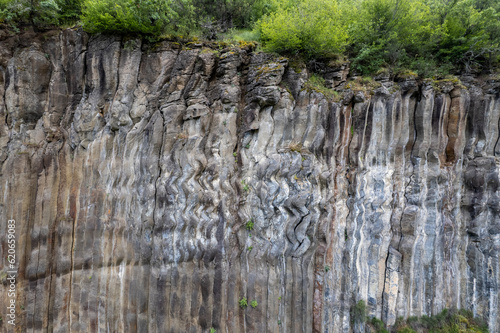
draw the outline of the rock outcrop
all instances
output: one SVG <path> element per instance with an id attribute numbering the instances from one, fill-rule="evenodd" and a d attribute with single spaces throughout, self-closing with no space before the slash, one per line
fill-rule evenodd
<path id="1" fill-rule="evenodd" d="M 308 74 L 289 65 L 287 59 L 239 48 L 213 49 L 165 42 L 150 45 L 139 40 L 87 35 L 79 30 L 4 38 L 0 43 L 0 240 L 1 270 L 7 271 L 7 220 L 16 219 L 17 315 L 15 328 L 7 323 L 6 306 L 0 310 L 2 332 L 207 332 L 213 327 L 219 332 L 341 332 L 364 331 L 364 324 L 352 325 L 351 310 L 361 299 L 367 303 L 368 314 L 393 325 L 397 317 L 437 314 L 444 308 L 467 308 L 487 321 L 491 332 L 499 332 L 500 235 L 499 156 L 500 84 L 496 81 L 481 82 L 473 77 L 462 77 L 462 84 L 450 81 L 418 83 L 411 78 L 384 82 L 371 92 L 347 90 L 338 103 L 305 86 Z M 329 84 L 345 86 L 346 69 L 327 73 Z M 7 275 L 1 274 L 0 304 L 9 304 Z M 243 297 L 249 302 L 246 308 L 239 307 Z"/>

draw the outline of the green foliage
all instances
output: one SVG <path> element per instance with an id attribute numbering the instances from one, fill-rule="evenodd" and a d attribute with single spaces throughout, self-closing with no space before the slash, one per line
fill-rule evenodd
<path id="1" fill-rule="evenodd" d="M 374 328 L 375 332 L 380 333 L 389 333 L 389 331 L 387 330 L 385 325 L 383 321 L 374 317 L 372 317 L 370 321 L 370 325 Z"/>
<path id="2" fill-rule="evenodd" d="M 352 37 L 350 52 L 353 57 L 353 68 L 362 73 L 373 73 L 382 67 L 387 67 L 396 72 L 402 69 L 410 69 L 425 77 L 445 75 L 455 70 L 471 72 L 487 69 L 498 63 L 498 57 L 500 50 L 500 2 L 476 0 L 457 0 L 453 1 L 429 0 L 346 0 L 349 4 L 358 3 L 359 10 L 351 13 L 352 23 L 349 32 Z"/>
<path id="3" fill-rule="evenodd" d="M 218 25 L 223 31 L 235 27 L 239 28 L 248 27 L 270 9 L 269 1 L 261 0 L 227 0 L 223 1 L 203 0 L 193 0 L 192 2 L 196 9 L 196 13 L 198 17 L 208 19 Z"/>
<path id="4" fill-rule="evenodd" d="M 243 186 L 243 190 L 246 192 L 250 191 L 248 190 L 250 189 L 248 183 L 247 185 L 243 179 L 241 182 L 241 183 Z"/>
<path id="5" fill-rule="evenodd" d="M 367 312 L 366 305 L 364 301 L 360 299 L 351 309 L 351 320 L 354 322 L 362 323 L 366 322 Z"/>
<path id="6" fill-rule="evenodd" d="M 272 51 L 288 53 L 293 53 L 302 52 L 308 57 L 314 57 L 326 55 L 337 52 L 342 52 L 347 44 L 347 32 L 345 28 L 345 23 L 342 17 L 342 11 L 335 0 L 307 0 L 291 1 L 283 0 L 278 3 L 276 11 L 265 16 L 258 22 L 257 27 L 265 46 L 267 50 Z"/>
<path id="7" fill-rule="evenodd" d="M 30 14 L 30 7 L 28 1 L 24 1 L 0 0 L 0 22 L 15 26 L 16 23 L 24 21 L 28 22 L 28 18 Z"/>
<path id="8" fill-rule="evenodd" d="M 480 319 L 474 317 L 470 311 L 464 310 L 449 310 L 445 309 L 440 313 L 433 316 L 411 317 L 406 320 L 398 318 L 394 327 L 397 333 L 436 332 L 451 333 L 457 332 L 470 333 L 487 333 L 488 332 L 487 324 Z"/>
<path id="9" fill-rule="evenodd" d="M 296 58 L 308 61 L 312 59 L 326 60 L 334 55 L 343 62 L 347 54 L 351 61 L 351 67 L 357 74 L 366 75 L 376 74 L 382 69 L 394 77 L 411 70 L 419 76 L 440 78 L 456 72 L 474 73 L 485 72 L 492 73 L 500 61 L 500 1 L 496 0 L 228 0 L 221 1 L 208 0 L 0 0 L 0 22 L 17 31 L 28 24 L 36 29 L 44 29 L 59 25 L 81 23 L 89 33 L 140 34 L 154 40 L 162 36 L 182 36 L 198 34 L 207 39 L 223 39 L 225 43 L 240 42 L 240 46 L 256 46 L 255 41 L 261 41 L 265 50 L 293 55 L 299 54 Z M 319 76 L 313 75 L 306 84 L 306 89 L 316 90 L 333 99 L 339 97 L 330 89 L 325 87 L 324 80 Z M 303 66 L 295 70 L 300 73 Z M 329 67 L 336 65 L 330 61 Z M 290 66 L 295 67 L 292 60 Z"/>
<path id="10" fill-rule="evenodd" d="M 329 266 L 325 266 L 324 268 L 325 272 L 327 272 L 331 269 L 330 268 Z"/>
<path id="11" fill-rule="evenodd" d="M 84 0 L 82 22 L 86 31 L 93 33 L 97 32 L 122 34 L 135 33 L 158 36 L 174 26 L 176 22 L 180 22 L 179 14 L 175 9 L 177 4 L 182 3 L 175 0 L 115 0 Z"/>
<path id="12" fill-rule="evenodd" d="M 216 332 L 215 328 L 211 327 L 210 329 L 210 333 L 216 333 Z"/>
<path id="13" fill-rule="evenodd" d="M 246 298 L 245 297 L 239 300 L 239 306 L 244 309 L 245 308 L 248 306 L 248 303 Z"/>
<path id="14" fill-rule="evenodd" d="M 224 36 L 224 40 L 227 40 L 228 42 L 233 41 L 244 41 L 246 42 L 257 41 L 261 38 L 260 37 L 257 31 L 248 29 L 230 29 Z"/>
<path id="15" fill-rule="evenodd" d="M 83 0 L 56 0 L 59 9 L 58 16 L 58 20 L 60 24 L 72 24 L 78 21 L 82 13 L 82 8 Z"/>
<path id="16" fill-rule="evenodd" d="M 248 231 L 252 231 L 254 228 L 254 224 L 252 220 L 249 220 L 246 224 L 245 226 Z"/>
<path id="17" fill-rule="evenodd" d="M 364 74 L 373 73 L 385 65 L 395 69 L 402 66 L 408 58 L 408 53 L 414 50 L 418 52 L 425 51 L 428 47 L 427 43 L 434 32 L 431 20 L 430 11 L 423 1 L 397 0 L 362 0 L 358 12 L 354 13 L 356 17 L 350 27 L 350 33 L 353 37 L 353 44 L 350 51 L 354 55 L 353 64 L 354 68 Z"/>
<path id="18" fill-rule="evenodd" d="M 339 95 L 337 94 L 339 93 L 334 90 L 326 87 L 325 84 L 325 79 L 322 77 L 316 74 L 312 74 L 308 81 L 304 83 L 304 88 L 309 91 L 314 91 L 318 92 L 322 94 L 327 98 L 336 100 Z"/>
<path id="19" fill-rule="evenodd" d="M 247 249 L 250 253 L 251 250 L 252 252 L 253 246 L 249 246 Z"/>
<path id="20" fill-rule="evenodd" d="M 8 24 L 17 29 L 17 25 L 30 24 L 36 27 L 43 27 L 52 25 L 56 25 L 59 23 L 60 9 L 58 3 L 54 0 L 45 0 L 41 1 L 31 0 L 0 0 L 0 22 Z"/>
<path id="21" fill-rule="evenodd" d="M 500 50 L 500 6 L 498 2 L 489 4 L 485 8 L 483 7 L 488 1 L 484 2 L 479 0 L 460 0 L 454 2 L 443 9 L 444 21 L 442 25 L 441 40 L 439 44 L 438 59 L 442 61 L 450 61 L 453 63 L 461 63 L 466 72 L 475 71 L 480 64 L 480 60 L 487 60 L 489 66 L 498 57 Z"/>
<path id="22" fill-rule="evenodd" d="M 258 305 L 257 301 L 256 300 L 252 300 L 250 304 L 252 308 L 256 308 Z"/>

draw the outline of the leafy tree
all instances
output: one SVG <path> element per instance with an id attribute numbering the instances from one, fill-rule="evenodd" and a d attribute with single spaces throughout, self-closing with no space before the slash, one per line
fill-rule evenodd
<path id="1" fill-rule="evenodd" d="M 429 43 L 436 31 L 431 18 L 430 8 L 420 1 L 400 0 L 364 0 L 359 3 L 359 10 L 350 27 L 353 43 L 350 50 L 354 57 L 353 62 L 354 68 L 364 73 L 371 73 L 382 67 L 398 68 L 403 66 L 412 56 L 423 53 L 431 47 Z"/>
<path id="2" fill-rule="evenodd" d="M 53 0 L 45 0 L 41 1 L 35 0 L 0 0 L 0 21 L 8 24 L 14 26 L 26 24 L 30 24 L 36 28 L 51 25 L 55 25 L 59 23 L 59 7 L 57 2 Z"/>
<path id="3" fill-rule="evenodd" d="M 183 10 L 189 13 L 190 7 L 188 1 L 176 0 L 85 0 L 83 7 L 83 12 L 81 18 L 85 30 L 92 33 L 96 32 L 125 34 L 132 33 L 138 33 L 147 35 L 158 36 L 169 30 L 179 31 L 185 28 L 184 24 L 189 15 L 181 16 L 180 14 Z"/>
<path id="4" fill-rule="evenodd" d="M 82 0 L 56 0 L 59 9 L 58 14 L 58 19 L 59 23 L 64 24 L 70 24 L 74 23 L 78 21 L 82 12 Z"/>
<path id="5" fill-rule="evenodd" d="M 463 66 L 467 73 L 479 67 L 481 60 L 487 59 L 487 67 L 491 66 L 498 56 L 500 48 L 500 12 L 493 6 L 488 7 L 483 10 L 481 8 L 485 6 L 485 2 L 474 0 L 459 0 L 449 6 L 446 12 L 446 16 L 443 21 L 443 32 L 441 40 L 439 44 L 439 51 L 438 55 L 441 61 L 449 61 Z M 496 7 L 500 7 L 497 3 Z"/>
<path id="6" fill-rule="evenodd" d="M 206 38 L 215 39 L 219 36 L 219 33 L 223 33 L 233 28 L 251 28 L 256 21 L 263 15 L 273 10 L 273 1 L 267 0 L 192 0 L 192 4 L 195 9 L 196 24 L 202 31 Z"/>
<path id="7" fill-rule="evenodd" d="M 342 52 L 347 44 L 347 32 L 340 8 L 335 0 L 312 0 L 286 1 L 278 4 L 278 9 L 274 12 L 265 16 L 259 21 L 258 26 L 262 40 L 268 50 L 280 52 L 293 53 L 302 52 L 309 57 L 322 56 L 334 53 L 338 53 Z"/>

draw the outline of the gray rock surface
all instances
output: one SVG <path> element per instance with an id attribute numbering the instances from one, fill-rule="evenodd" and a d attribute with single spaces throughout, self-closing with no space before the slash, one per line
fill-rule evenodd
<path id="1" fill-rule="evenodd" d="M 350 311 L 358 301 L 365 300 L 369 314 L 393 325 L 397 317 L 437 314 L 444 308 L 466 308 L 488 321 L 491 332 L 499 332 L 500 234 L 499 151 L 500 89 L 497 81 L 482 82 L 471 77 L 458 82 L 420 83 L 408 79 L 384 85 L 372 92 L 348 91 L 340 103 L 329 101 L 320 93 L 304 88 L 307 71 L 295 72 L 286 59 L 234 47 L 217 51 L 163 42 L 152 45 L 136 40 L 87 35 L 77 29 L 4 38 L 0 43 L 0 257 L 7 258 L 7 219 L 17 220 L 17 332 L 208 332 L 212 326 L 219 332 L 362 332 L 365 326 L 351 324 Z M 327 73 L 327 83 L 333 86 L 345 81 L 346 67 Z M 0 275 L 0 304 L 8 303 L 6 274 Z M 6 307 L 1 307 L 1 331 L 14 331 L 6 322 Z M 257 307 L 240 308 L 241 298 L 257 302 Z M 4 259 L 0 269 L 8 270 Z"/>

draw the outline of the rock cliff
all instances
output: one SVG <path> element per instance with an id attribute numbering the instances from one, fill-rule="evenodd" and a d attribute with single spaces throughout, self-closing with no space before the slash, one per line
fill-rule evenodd
<path id="1" fill-rule="evenodd" d="M 307 85 L 308 70 L 296 68 L 286 59 L 241 48 L 214 49 L 166 42 L 154 44 L 117 37 L 89 36 L 76 29 L 5 37 L 0 42 L 0 251 L 2 272 L 7 271 L 7 220 L 16 219 L 17 315 L 15 328 L 8 324 L 6 306 L 0 309 L 2 332 L 207 332 L 213 327 L 219 332 L 364 332 L 363 323 L 352 325 L 351 310 L 361 299 L 367 303 L 368 314 L 393 325 L 397 317 L 436 314 L 444 308 L 467 308 L 487 321 L 491 332 L 499 332 L 500 235 L 499 160 L 500 82 L 463 77 L 461 82 L 416 82 L 412 77 L 393 81 L 384 80 L 373 90 L 354 89 L 345 84 L 346 69 L 322 73 L 329 83 L 345 88 L 335 103 Z M 7 274 L 1 273 L 0 304 L 9 304 Z M 239 307 L 242 299 L 247 298 L 248 308 Z"/>

